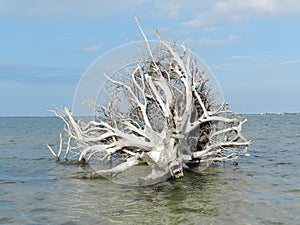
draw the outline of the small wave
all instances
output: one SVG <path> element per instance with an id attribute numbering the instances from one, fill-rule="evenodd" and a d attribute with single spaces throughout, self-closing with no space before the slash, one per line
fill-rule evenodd
<path id="1" fill-rule="evenodd" d="M 15 218 L 11 216 L 5 216 L 0 218 L 0 223 L 12 223 L 17 222 L 19 221 Z"/>
<path id="2" fill-rule="evenodd" d="M 300 189 L 292 189 L 287 192 L 291 193 L 300 193 Z"/>

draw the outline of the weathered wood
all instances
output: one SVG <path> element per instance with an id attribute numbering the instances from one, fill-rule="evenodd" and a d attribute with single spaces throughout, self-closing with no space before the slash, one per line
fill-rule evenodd
<path id="1" fill-rule="evenodd" d="M 94 103 L 99 111 L 96 119 L 87 123 L 75 119 L 69 109 L 65 107 L 60 111 L 54 113 L 65 122 L 68 140 L 64 158 L 68 159 L 70 154 L 78 160 L 88 162 L 95 156 L 100 163 L 110 163 L 110 168 L 97 170 L 94 174 L 114 176 L 140 164 L 147 164 L 151 166 L 152 172 L 147 179 L 155 179 L 159 176 L 164 177 L 168 174 L 178 178 L 183 176 L 184 167 L 191 165 L 208 164 L 214 162 L 234 161 L 240 155 L 248 156 L 247 147 L 250 143 L 242 134 L 242 127 L 246 119 L 235 118 L 228 109 L 226 102 L 214 107 L 214 96 L 205 76 L 205 67 L 197 64 L 196 60 L 192 52 L 183 46 L 179 47 L 164 41 L 156 29 L 156 33 L 161 44 L 160 51 L 152 52 L 148 41 L 139 24 L 137 23 L 145 40 L 150 57 L 138 63 L 131 73 L 121 75 L 129 79 L 124 81 L 106 76 L 110 86 L 111 99 L 107 106 L 100 103 Z M 62 142 L 58 155 L 48 146 L 52 154 L 58 159 L 62 151 Z M 123 96 L 122 105 L 117 103 L 120 94 Z M 114 165 L 114 161 L 119 159 L 120 163 Z M 121 108 L 126 108 L 125 113 Z"/>

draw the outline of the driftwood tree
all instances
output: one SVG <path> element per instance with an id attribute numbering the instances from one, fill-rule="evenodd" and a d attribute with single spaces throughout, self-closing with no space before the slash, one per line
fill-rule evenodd
<path id="1" fill-rule="evenodd" d="M 220 162 L 235 161 L 239 155 L 247 156 L 247 147 L 250 143 L 242 134 L 242 127 L 246 120 L 237 118 L 229 111 L 225 102 L 218 103 L 205 74 L 205 67 L 198 64 L 193 53 L 182 45 L 180 46 L 164 41 L 156 29 L 156 33 L 161 46 L 156 50 L 151 49 L 149 43 L 142 30 L 140 29 L 145 40 L 149 57 L 143 58 L 135 65 L 125 69 L 112 78 L 107 76 L 108 85 L 106 86 L 110 94 L 107 104 L 95 102 L 96 114 L 94 119 L 88 122 L 84 122 L 75 118 L 67 107 L 55 112 L 64 122 L 68 139 L 65 151 L 65 159 L 75 156 L 77 161 L 95 164 L 96 171 L 89 177 L 119 177 L 127 173 L 126 177 L 134 176 L 143 168 L 147 168 L 147 173 L 141 173 L 135 181 L 136 184 L 147 184 L 159 182 L 171 176 L 178 178 L 182 176 L 185 169 L 206 166 L 213 162 Z M 60 148 L 57 154 L 48 146 L 53 155 L 59 160 L 62 152 L 63 141 L 61 136 Z"/>

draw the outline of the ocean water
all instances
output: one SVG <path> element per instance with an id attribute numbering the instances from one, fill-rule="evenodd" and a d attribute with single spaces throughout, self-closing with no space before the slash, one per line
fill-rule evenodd
<path id="1" fill-rule="evenodd" d="M 57 149 L 59 141 L 59 134 L 63 128 L 62 122 L 57 118 L 0 118 L 0 224 L 154 224 L 300 224 L 300 115 L 247 115 L 248 122 L 245 126 L 244 133 L 247 138 L 252 140 L 252 144 L 249 148 L 250 157 L 238 159 L 238 166 L 230 164 L 211 166 L 200 174 L 186 173 L 183 178 L 176 180 L 170 180 L 153 186 L 141 187 L 132 187 L 121 185 L 105 179 L 90 180 L 86 179 L 76 179 L 72 175 L 88 170 L 87 166 L 77 165 L 71 165 L 56 162 L 53 157 L 47 149 L 46 143 Z"/>

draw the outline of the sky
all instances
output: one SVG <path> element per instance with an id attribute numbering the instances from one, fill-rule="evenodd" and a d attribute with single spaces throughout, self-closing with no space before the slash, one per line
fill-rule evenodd
<path id="1" fill-rule="evenodd" d="M 0 116 L 51 116 L 50 110 L 62 106 L 72 107 L 74 95 L 81 78 L 86 70 L 96 59 L 117 46 L 134 41 L 141 41 L 142 37 L 135 22 L 134 17 L 138 18 L 148 38 L 155 39 L 154 29 L 158 29 L 166 41 L 182 42 L 200 56 L 212 70 L 222 89 L 226 101 L 235 113 L 287 112 L 300 112 L 299 98 L 300 94 L 300 19 L 300 0 L 216 0 L 205 1 L 193 0 L 106 0 L 0 0 Z"/>

